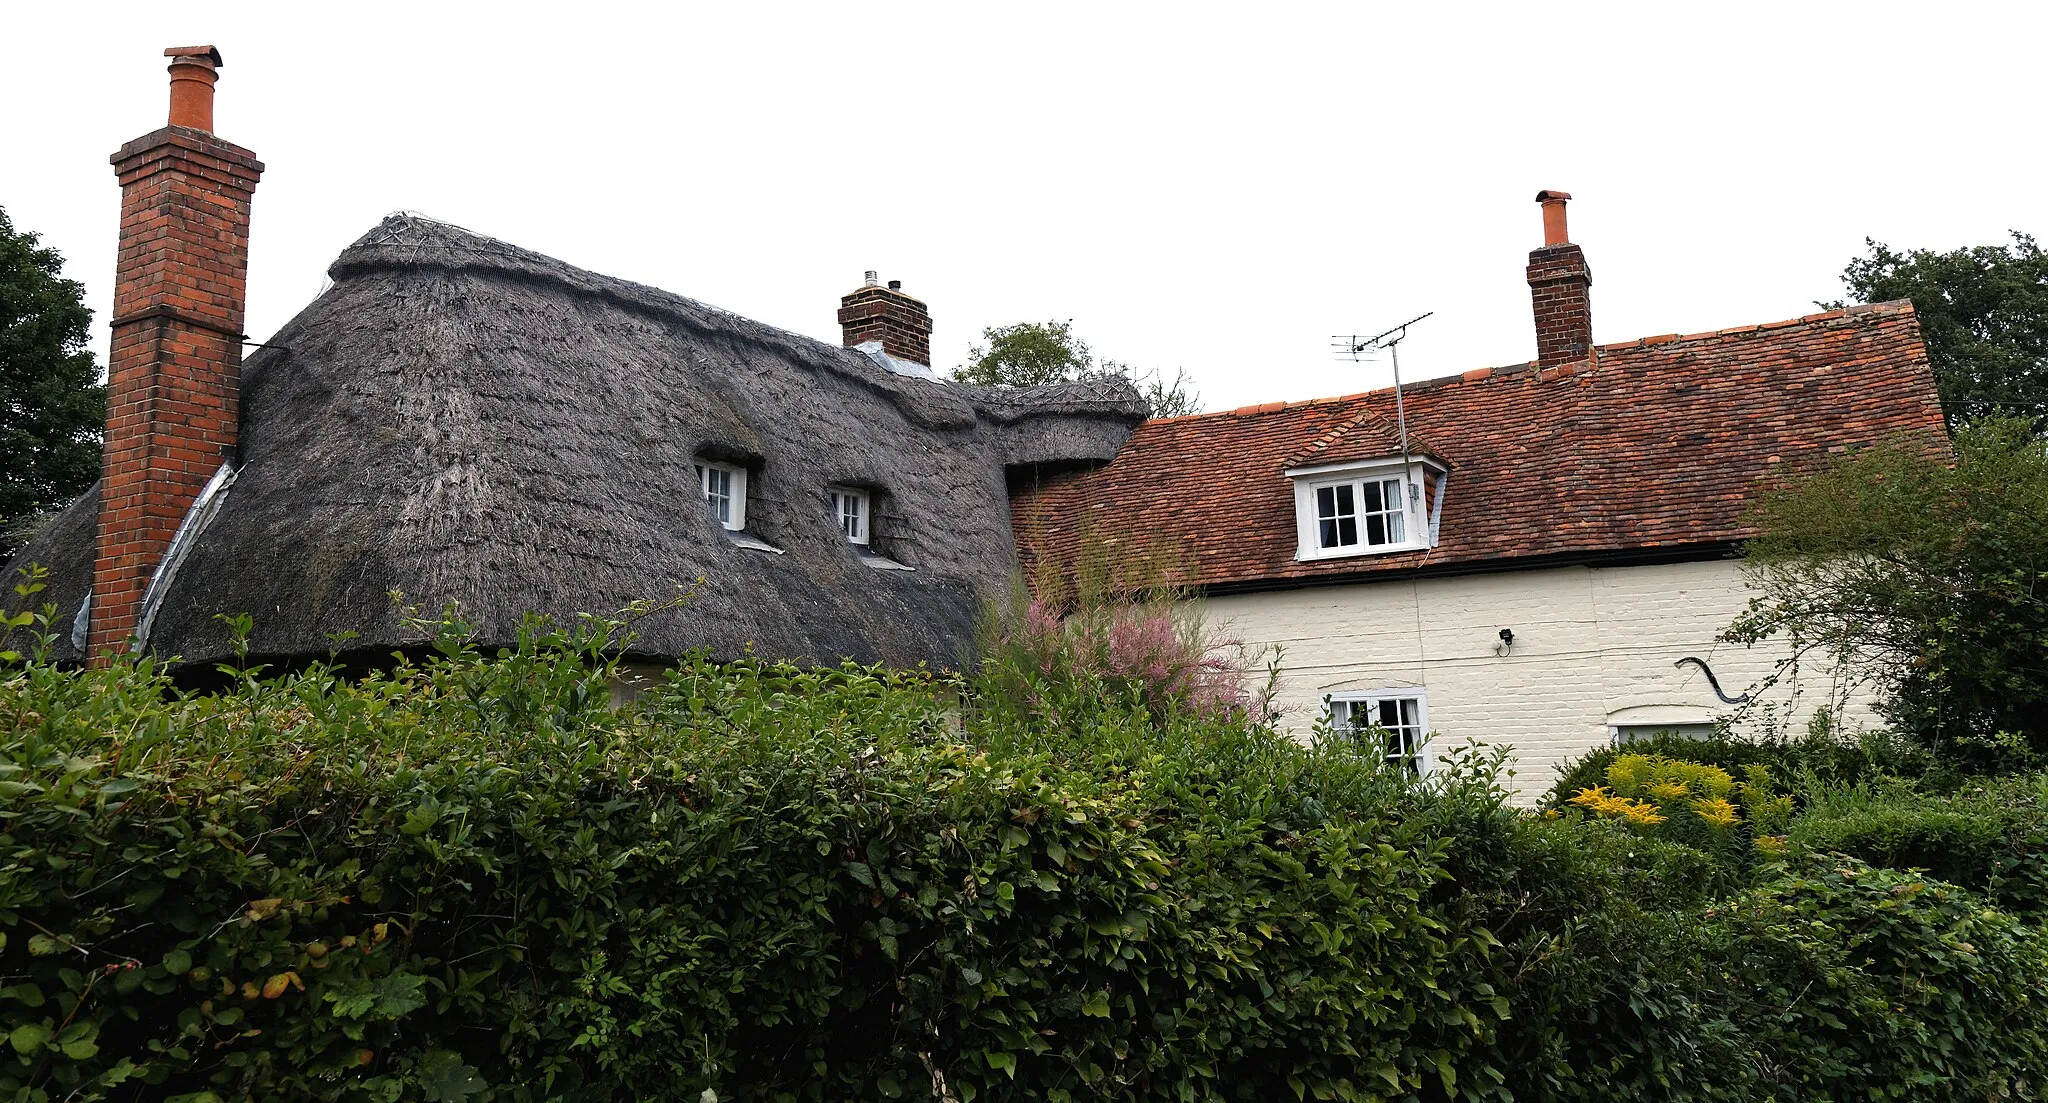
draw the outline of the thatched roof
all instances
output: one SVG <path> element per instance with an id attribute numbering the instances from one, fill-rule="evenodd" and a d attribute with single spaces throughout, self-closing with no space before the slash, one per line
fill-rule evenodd
<path id="1" fill-rule="evenodd" d="M 609 611 L 695 583 L 688 605 L 641 622 L 637 652 L 664 657 L 703 645 L 726 657 L 747 651 L 803 661 L 959 662 L 982 600 L 997 596 L 1016 571 L 1005 483 L 1020 468 L 1107 461 L 1144 414 L 1127 383 L 1098 382 L 999 392 L 892 374 L 861 353 L 798 336 L 659 290 L 598 275 L 443 223 L 395 214 L 345 251 L 329 270 L 335 283 L 248 359 L 243 371 L 240 473 L 227 501 L 179 569 L 150 635 L 151 650 L 198 663 L 224 657 L 228 636 L 215 614 L 247 612 L 255 619 L 252 652 L 267 656 L 325 655 L 343 631 L 357 634 L 344 650 L 382 651 L 416 644 L 390 594 L 430 611 L 455 601 L 489 645 L 508 641 L 525 612 Z M 48 592 L 68 627 L 89 581 L 96 489 L 35 538 L 16 560 L 53 568 Z M 692 461 L 706 455 L 751 467 L 747 531 L 785 554 L 737 547 L 705 510 Z M 876 550 L 915 570 L 876 570 L 839 534 L 825 494 L 833 483 L 874 488 Z"/>

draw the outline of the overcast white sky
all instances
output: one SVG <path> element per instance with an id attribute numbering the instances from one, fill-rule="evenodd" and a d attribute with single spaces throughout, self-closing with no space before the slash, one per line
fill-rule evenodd
<path id="1" fill-rule="evenodd" d="M 1334 362 L 1330 335 L 1373 331 L 1434 309 L 1403 350 L 1411 378 L 1523 361 L 1535 354 L 1523 265 L 1541 236 L 1536 190 L 1570 190 L 1572 232 L 1591 263 L 1597 341 L 1792 318 L 1841 293 L 1837 274 L 1867 235 L 1903 247 L 1998 243 L 2009 227 L 2048 235 L 2048 160 L 2040 93 L 2048 4 L 1060 4 L 439 4 L 14 3 L 0 19 L 11 42 L 7 143 L 0 150 L 0 207 L 62 251 L 104 323 L 114 262 L 118 193 L 107 155 L 165 120 L 164 47 L 211 41 L 224 52 L 216 131 L 268 163 L 255 199 L 249 328 L 260 340 L 315 296 L 332 257 L 392 209 L 409 209 L 836 343 L 836 301 L 872 267 L 931 305 L 937 366 L 956 366 L 985 325 L 1067 318 L 1101 356 L 1193 375 L 1211 409 L 1385 386 L 1387 365 Z"/>

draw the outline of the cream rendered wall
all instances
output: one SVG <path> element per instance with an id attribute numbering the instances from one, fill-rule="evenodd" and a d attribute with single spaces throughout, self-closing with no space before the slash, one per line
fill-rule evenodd
<path id="1" fill-rule="evenodd" d="M 1705 659 L 1731 697 L 1754 691 L 1788 652 L 1778 644 L 1746 649 L 1714 640 L 1749 601 L 1737 560 L 1718 560 L 1623 567 L 1568 567 L 1319 587 L 1209 598 L 1204 611 L 1210 628 L 1251 645 L 1281 647 L 1278 699 L 1284 727 L 1304 737 L 1324 710 L 1324 695 L 1399 687 L 1424 687 L 1434 751 L 1472 739 L 1511 746 L 1517 775 L 1510 780 L 1521 799 L 1530 801 L 1553 785 L 1561 764 L 1610 741 L 1610 724 L 1702 722 L 1730 715 L 1696 666 L 1674 667 L 1687 654 Z M 1804 667 L 1739 717 L 1739 728 L 1786 724 L 1800 732 L 1816 708 L 1828 704 L 1851 728 L 1876 726 L 1867 693 L 1837 686 L 1831 672 Z M 1501 628 L 1514 631 L 1513 646 L 1499 652 Z"/>

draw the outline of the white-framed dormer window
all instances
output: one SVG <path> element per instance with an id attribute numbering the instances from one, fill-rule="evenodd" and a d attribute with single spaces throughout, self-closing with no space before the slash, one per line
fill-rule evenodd
<path id="1" fill-rule="evenodd" d="M 702 495 L 713 517 L 727 530 L 738 531 L 745 529 L 746 513 L 747 470 L 743 467 L 699 459 L 694 465 Z"/>
<path id="2" fill-rule="evenodd" d="M 1405 462 L 1397 458 L 1293 469 L 1285 473 L 1294 483 L 1298 538 L 1297 561 L 1368 555 L 1427 548 L 1434 545 L 1434 519 L 1426 512 L 1424 488 L 1434 472 L 1440 504 L 1444 479 L 1441 466 L 1418 456 Z"/>
<path id="3" fill-rule="evenodd" d="M 852 544 L 865 546 L 870 543 L 872 495 L 869 491 L 853 487 L 836 486 L 828 488 L 828 496 L 833 513 L 842 535 Z"/>
<path id="4" fill-rule="evenodd" d="M 1335 694 L 1329 698 L 1330 722 L 1337 730 L 1349 733 L 1361 743 L 1361 749 L 1384 757 L 1387 762 L 1417 776 L 1428 775 L 1431 765 L 1427 700 L 1422 688 L 1404 688 Z"/>

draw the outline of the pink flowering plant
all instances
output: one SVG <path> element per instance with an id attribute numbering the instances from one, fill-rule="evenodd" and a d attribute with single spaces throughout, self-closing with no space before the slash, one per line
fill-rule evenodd
<path id="1" fill-rule="evenodd" d="M 1053 721 L 1072 718 L 1075 710 L 1111 703 L 1139 706 L 1157 717 L 1177 713 L 1208 719 L 1240 719 L 1263 724 L 1271 719 L 1272 686 L 1277 669 L 1270 655 L 1233 636 L 1207 632 L 1199 607 L 1172 580 L 1178 572 L 1156 565 L 1168 556 L 1154 555 L 1141 562 L 1142 579 L 1103 571 L 1083 572 L 1076 583 L 1048 578 L 1026 592 L 1021 587 L 1007 614 L 985 629 L 982 681 L 985 693 Z"/>

